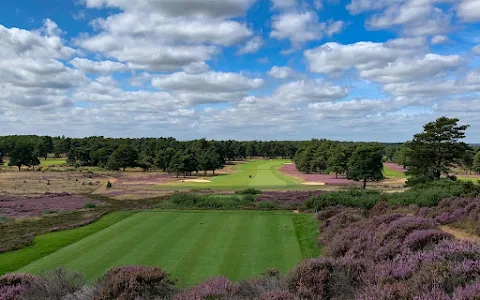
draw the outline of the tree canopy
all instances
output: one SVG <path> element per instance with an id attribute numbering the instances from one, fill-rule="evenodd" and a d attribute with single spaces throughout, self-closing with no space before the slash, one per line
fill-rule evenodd
<path id="1" fill-rule="evenodd" d="M 410 176 L 408 182 L 409 185 L 431 181 L 440 179 L 442 175 L 449 176 L 453 167 L 460 166 L 467 150 L 469 150 L 468 145 L 461 141 L 465 136 L 465 131 L 469 125 L 458 125 L 459 119 L 455 118 L 440 117 L 436 121 L 427 123 L 424 127 L 423 132 L 416 134 L 412 140 L 406 144 L 407 150 L 407 157 L 406 165 L 408 169 L 407 174 Z"/>
<path id="2" fill-rule="evenodd" d="M 383 150 L 381 146 L 375 145 L 368 145 L 357 148 L 350 158 L 348 163 L 347 178 L 352 180 L 359 181 L 363 181 L 363 187 L 365 190 L 366 186 L 367 180 L 378 181 L 384 179 L 383 172 Z"/>
<path id="3" fill-rule="evenodd" d="M 27 167 L 35 166 L 41 164 L 38 158 L 35 154 L 35 145 L 31 142 L 24 140 L 22 140 L 15 144 L 13 149 L 10 153 L 10 157 L 9 166 L 17 166 L 20 172 L 22 166 L 29 166 Z"/>

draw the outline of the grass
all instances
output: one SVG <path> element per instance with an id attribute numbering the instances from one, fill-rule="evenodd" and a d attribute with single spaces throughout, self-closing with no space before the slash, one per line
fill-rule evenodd
<path id="1" fill-rule="evenodd" d="M 305 259 L 314 257 L 318 257 L 321 253 L 321 249 L 318 242 L 319 235 L 318 226 L 315 214 L 295 214 L 293 218 L 297 238 L 299 242 L 303 258 Z"/>
<path id="2" fill-rule="evenodd" d="M 383 174 L 385 177 L 398 178 L 406 178 L 406 176 L 404 172 L 401 172 L 390 169 L 388 166 L 384 165 Z"/>
<path id="3" fill-rule="evenodd" d="M 311 189 L 313 187 L 299 184 L 298 179 L 283 174 L 278 170 L 287 162 L 291 162 L 288 160 L 277 159 L 273 160 L 258 160 L 244 163 L 236 166 L 234 172 L 227 174 L 207 178 L 213 182 L 204 183 L 186 182 L 175 182 L 157 186 L 163 189 L 181 188 L 196 189 L 212 189 L 235 190 L 248 188 L 267 189 Z"/>
<path id="4" fill-rule="evenodd" d="M 50 166 L 61 165 L 66 163 L 66 159 L 64 158 L 47 158 L 46 160 L 42 158 L 40 161 L 41 166 Z"/>
<path id="5" fill-rule="evenodd" d="M 100 231 L 134 214 L 134 212 L 124 211 L 126 212 L 117 212 L 111 213 L 103 217 L 98 221 L 88 225 L 70 230 L 56 232 L 40 235 L 35 237 L 35 243 L 33 246 L 14 251 L 4 253 L 0 255 L 0 275 L 6 273 L 13 272 L 27 265 L 60 249 L 81 240 L 86 237 L 92 234 Z"/>
<path id="6" fill-rule="evenodd" d="M 302 258 L 318 254 L 310 240 L 318 226 L 311 215 L 301 216 L 288 212 L 221 211 L 188 211 L 184 212 L 174 211 L 151 211 L 138 213 L 63 249 L 21 268 L 20 272 L 40 273 L 46 270 L 61 266 L 84 273 L 89 280 L 97 278 L 112 266 L 131 265 L 159 265 L 178 279 L 181 286 L 191 285 L 210 277 L 222 274 L 233 280 L 245 279 L 262 273 L 268 268 L 276 268 L 284 273 L 299 262 Z"/>

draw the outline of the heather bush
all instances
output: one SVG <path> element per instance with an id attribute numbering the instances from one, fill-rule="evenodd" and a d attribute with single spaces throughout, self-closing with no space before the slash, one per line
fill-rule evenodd
<path id="1" fill-rule="evenodd" d="M 21 299 L 25 294 L 25 290 L 29 288 L 29 287 L 36 278 L 33 276 L 26 274 L 9 274 L 0 276 L 0 300 L 14 300 Z"/>
<path id="2" fill-rule="evenodd" d="M 36 278 L 29 286 L 24 293 L 26 299 L 60 299 L 83 288 L 84 283 L 83 274 L 72 272 L 59 268 L 48 272 Z"/>
<path id="3" fill-rule="evenodd" d="M 287 277 L 287 285 L 290 292 L 294 293 L 301 299 L 354 299 L 357 290 L 361 287 L 362 281 L 362 276 L 366 268 L 360 261 L 348 258 L 339 259 L 327 258 L 320 258 L 307 260 L 298 265 Z"/>
<path id="4" fill-rule="evenodd" d="M 105 274 L 98 284 L 95 299 L 100 300 L 112 300 L 116 299 L 121 300 L 135 299 L 141 297 L 170 297 L 174 292 L 174 286 L 175 282 L 171 280 L 169 274 L 156 267 L 130 266 L 126 266 L 112 269 Z"/>
<path id="5" fill-rule="evenodd" d="M 223 276 L 212 278 L 198 284 L 194 287 L 185 292 L 175 295 L 174 300 L 219 300 L 223 299 L 227 300 L 236 295 L 239 289 L 239 285 L 233 283 L 224 277 Z"/>
<path id="6" fill-rule="evenodd" d="M 476 282 L 466 286 L 459 287 L 454 291 L 453 295 L 452 300 L 479 300 L 480 298 L 480 281 Z"/>
<path id="7" fill-rule="evenodd" d="M 288 291 L 284 290 L 273 290 L 275 291 L 270 291 L 263 294 L 260 298 L 260 300 L 291 300 L 296 299 L 295 295 L 292 293 Z"/>

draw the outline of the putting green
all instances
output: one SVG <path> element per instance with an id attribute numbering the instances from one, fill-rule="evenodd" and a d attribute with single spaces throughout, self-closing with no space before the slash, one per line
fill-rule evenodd
<path id="1" fill-rule="evenodd" d="M 216 275 L 224 275 L 233 280 L 241 280 L 260 274 L 268 268 L 276 268 L 284 272 L 289 270 L 303 258 L 312 255 L 304 241 L 308 231 L 316 231 L 316 222 L 314 217 L 309 215 L 307 225 L 298 225 L 298 216 L 307 216 L 283 212 L 261 212 L 227 211 L 225 212 L 141 212 L 127 218 L 105 229 L 57 251 L 22 268 L 17 272 L 28 272 L 36 274 L 59 266 L 84 273 L 89 280 L 96 279 L 112 266 L 135 265 L 151 265 L 160 266 L 179 280 L 179 285 L 190 285 Z"/>
<path id="2" fill-rule="evenodd" d="M 301 184 L 299 180 L 281 173 L 279 170 L 285 163 L 289 163 L 289 160 L 277 160 L 259 160 L 242 163 L 236 166 L 234 172 L 228 174 L 215 176 L 206 178 L 212 182 L 201 183 L 193 182 L 181 182 L 182 178 L 177 182 L 173 182 L 166 184 L 159 185 L 158 188 L 189 188 L 212 189 L 243 189 L 247 188 L 270 189 L 289 189 L 293 188 L 310 189 L 312 188 Z"/>

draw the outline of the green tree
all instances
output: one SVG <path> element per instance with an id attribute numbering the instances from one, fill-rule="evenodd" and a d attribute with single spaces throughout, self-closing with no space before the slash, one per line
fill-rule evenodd
<path id="1" fill-rule="evenodd" d="M 29 167 L 41 164 L 40 162 L 35 154 L 35 146 L 32 142 L 22 140 L 18 140 L 14 148 L 10 154 L 10 159 L 9 166 L 17 166 L 20 172 L 22 166 L 27 166 Z"/>
<path id="2" fill-rule="evenodd" d="M 393 155 L 393 162 L 394 162 L 405 167 L 407 164 L 407 152 L 408 150 L 405 144 L 404 143 Z"/>
<path id="3" fill-rule="evenodd" d="M 461 166 L 461 161 L 469 147 L 465 143 L 459 141 L 465 138 L 465 131 L 469 125 L 458 125 L 459 119 L 455 118 L 440 117 L 436 121 L 428 123 L 424 126 L 424 131 L 415 135 L 412 141 L 407 143 L 407 160 L 406 165 L 408 169 L 407 173 L 410 177 L 408 181 L 409 185 L 437 180 L 443 175 L 449 176 L 452 167 Z"/>
<path id="4" fill-rule="evenodd" d="M 480 175 L 480 151 L 478 152 L 477 153 L 474 158 L 472 169 L 473 171 L 479 173 Z"/>
<path id="5" fill-rule="evenodd" d="M 330 174 L 331 173 L 335 173 L 337 179 L 338 175 L 338 174 L 342 174 L 346 172 L 348 167 L 348 161 L 349 159 L 347 151 L 342 147 L 337 147 L 336 151 L 330 156 L 327 162 L 327 166 L 326 173 Z"/>
<path id="6" fill-rule="evenodd" d="M 198 155 L 198 168 L 203 171 L 205 176 L 207 175 L 207 171 L 213 171 L 213 174 L 214 173 L 216 169 L 222 167 L 220 163 L 220 157 L 216 152 L 211 149 L 206 150 L 208 151 L 203 152 Z"/>
<path id="7" fill-rule="evenodd" d="M 384 177 L 382 172 L 383 170 L 383 151 L 382 147 L 373 145 L 374 146 L 364 146 L 357 148 L 350 158 L 348 163 L 347 178 L 352 180 L 359 181 L 363 181 L 363 189 L 367 188 L 366 187 L 367 180 L 376 181 L 382 180 Z"/>
<path id="8" fill-rule="evenodd" d="M 167 147 L 167 148 L 159 150 L 156 155 L 155 160 L 155 166 L 162 169 L 165 173 L 168 168 L 172 160 L 172 159 L 176 153 L 175 149 L 171 148 L 172 147 Z"/>
<path id="9" fill-rule="evenodd" d="M 123 169 L 124 172 L 127 167 L 135 167 L 137 163 L 138 155 L 137 151 L 131 146 L 127 144 L 122 144 L 111 154 L 107 162 L 106 168 L 110 170 L 116 170 Z"/>

